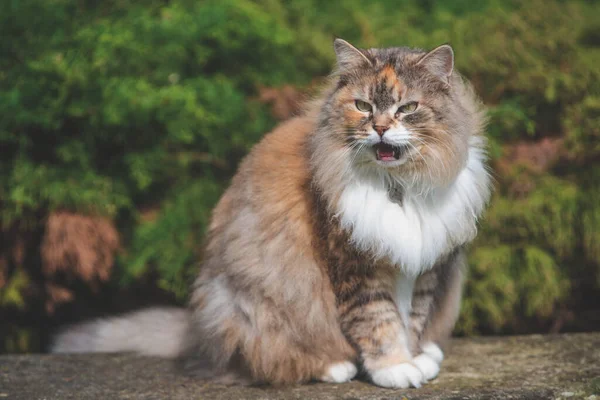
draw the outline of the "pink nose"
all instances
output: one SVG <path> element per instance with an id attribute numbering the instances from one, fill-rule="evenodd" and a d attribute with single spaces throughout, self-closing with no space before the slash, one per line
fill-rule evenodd
<path id="1" fill-rule="evenodd" d="M 375 125 L 373 126 L 375 130 L 378 134 L 379 136 L 383 136 L 385 132 L 389 129 L 389 126 Z"/>

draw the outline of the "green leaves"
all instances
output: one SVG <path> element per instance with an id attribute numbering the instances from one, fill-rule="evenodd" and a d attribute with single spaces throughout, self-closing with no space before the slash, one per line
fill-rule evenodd
<path id="1" fill-rule="evenodd" d="M 462 306 L 461 317 L 457 326 L 457 331 L 466 334 L 479 333 L 482 328 L 489 332 L 500 332 L 508 326 L 515 330 L 521 317 L 536 318 L 547 318 L 551 316 L 557 304 L 565 300 L 569 293 L 570 285 L 567 275 L 556 262 L 552 254 L 535 245 L 511 246 L 504 244 L 493 246 L 483 244 L 472 250 L 470 258 L 470 274 L 467 279 L 465 295 Z"/>
<path id="2" fill-rule="evenodd" d="M 133 235 L 130 251 L 120 259 L 126 267 L 122 272 L 122 282 L 127 283 L 153 268 L 159 273 L 160 279 L 158 283 L 160 287 L 175 293 L 177 297 L 183 300 L 187 294 L 188 288 L 196 271 L 189 268 L 190 265 L 196 265 L 199 257 L 204 228 L 208 222 L 212 205 L 216 202 L 222 189 L 219 185 L 206 181 L 199 181 L 180 187 L 174 188 L 175 197 L 163 204 L 156 217 L 149 220 L 139 225 Z"/>

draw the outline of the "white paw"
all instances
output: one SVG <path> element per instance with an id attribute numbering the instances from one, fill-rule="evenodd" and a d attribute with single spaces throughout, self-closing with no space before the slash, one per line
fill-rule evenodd
<path id="1" fill-rule="evenodd" d="M 354 378 L 357 372 L 357 368 L 353 363 L 348 361 L 331 364 L 328 368 L 326 374 L 321 377 L 321 380 L 325 382 L 335 383 L 339 383 L 348 382 L 353 378 Z"/>
<path id="2" fill-rule="evenodd" d="M 382 387 L 391 388 L 399 388 L 420 387 L 423 380 L 423 376 L 420 370 L 410 363 L 404 363 L 384 368 L 371 372 L 371 378 L 374 384 Z"/>
<path id="3" fill-rule="evenodd" d="M 444 357 L 443 351 L 441 350 L 439 346 L 432 342 L 429 342 L 424 344 L 421 348 L 424 354 L 426 354 L 439 364 L 443 361 Z"/>
<path id="4" fill-rule="evenodd" d="M 423 353 L 413 359 L 412 362 L 419 370 L 422 374 L 423 378 L 423 383 L 433 379 L 437 376 L 440 370 L 439 364 L 431 357 L 427 354 Z"/>
<path id="5" fill-rule="evenodd" d="M 423 352 L 413 359 L 412 363 L 423 373 L 423 382 L 426 382 L 435 378 L 438 374 L 440 370 L 440 363 L 444 360 L 444 355 L 439 346 L 432 342 L 428 342 L 421 347 Z"/>

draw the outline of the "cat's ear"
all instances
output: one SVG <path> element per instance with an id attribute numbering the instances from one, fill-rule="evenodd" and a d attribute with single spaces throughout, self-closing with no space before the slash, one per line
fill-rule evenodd
<path id="1" fill-rule="evenodd" d="M 417 65 L 422 65 L 432 74 L 447 84 L 450 84 L 450 78 L 452 74 L 454 66 L 454 51 L 450 45 L 444 44 L 432 50 L 426 54 L 418 61 Z"/>
<path id="2" fill-rule="evenodd" d="M 337 37 L 334 41 L 334 49 L 336 54 L 338 67 L 339 71 L 342 73 L 350 71 L 365 65 L 372 66 L 372 62 L 363 52 L 346 41 Z"/>

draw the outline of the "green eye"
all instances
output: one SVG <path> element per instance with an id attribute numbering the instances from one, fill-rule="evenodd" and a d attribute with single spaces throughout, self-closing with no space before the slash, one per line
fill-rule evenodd
<path id="1" fill-rule="evenodd" d="M 414 112 L 417 108 L 418 107 L 418 103 L 416 102 L 412 102 L 408 103 L 399 107 L 398 111 L 399 113 L 403 113 L 405 114 Z"/>
<path id="2" fill-rule="evenodd" d="M 356 100 L 355 103 L 356 107 L 359 111 L 366 112 L 371 112 L 372 110 L 372 106 L 368 103 L 360 100 Z"/>

